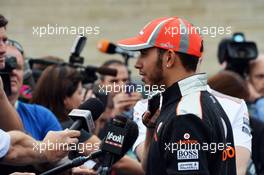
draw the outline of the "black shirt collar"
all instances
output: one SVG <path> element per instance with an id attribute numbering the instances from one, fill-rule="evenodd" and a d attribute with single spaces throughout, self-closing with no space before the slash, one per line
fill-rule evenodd
<path id="1" fill-rule="evenodd" d="M 202 74 L 196 74 L 181 80 L 175 83 L 166 89 L 162 94 L 163 99 L 162 102 L 162 107 L 176 101 L 180 100 L 181 97 L 198 91 L 205 91 L 207 87 L 207 75 L 204 73 L 200 73 Z"/>

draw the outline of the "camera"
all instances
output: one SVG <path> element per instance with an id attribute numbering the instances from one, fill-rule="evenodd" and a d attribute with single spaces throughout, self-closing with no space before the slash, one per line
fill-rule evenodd
<path id="1" fill-rule="evenodd" d="M 17 66 L 17 62 L 16 57 L 7 55 L 6 57 L 5 55 L 5 68 L 0 70 L 0 72 L 2 72 L 11 73 L 13 69 L 15 69 Z"/>
<path id="2" fill-rule="evenodd" d="M 11 89 L 10 74 L 14 68 L 15 69 L 17 66 L 17 62 L 16 57 L 10 56 L 6 56 L 5 59 L 5 68 L 0 70 L 0 75 L 3 81 L 4 89 L 5 92 L 8 97 L 11 93 Z"/>
<path id="3" fill-rule="evenodd" d="M 258 55 L 258 51 L 256 43 L 251 41 L 246 41 L 245 36 L 243 33 L 234 33 L 232 37 L 233 38 L 227 38 L 222 40 L 219 45 L 218 50 L 218 60 L 220 64 L 224 63 L 225 61 L 227 64 L 226 69 L 229 70 L 233 71 L 237 73 L 243 77 L 248 73 L 248 66 L 250 61 L 256 59 Z"/>

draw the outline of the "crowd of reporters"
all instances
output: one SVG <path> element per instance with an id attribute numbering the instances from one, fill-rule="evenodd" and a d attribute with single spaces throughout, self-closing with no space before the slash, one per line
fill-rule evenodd
<path id="1" fill-rule="evenodd" d="M 81 154 L 87 156 L 95 151 L 101 141 L 106 135 L 106 124 L 117 115 L 121 115 L 135 121 L 136 120 L 135 105 L 142 102 L 144 97 L 144 93 L 134 92 L 113 91 L 109 94 L 105 94 L 98 91 L 98 87 L 103 86 L 110 86 L 114 90 L 114 85 L 123 86 L 131 83 L 132 81 L 126 62 L 113 59 L 102 63 L 101 67 L 117 69 L 117 76 L 101 75 L 98 81 L 90 81 L 87 87 L 87 81 L 84 81 L 84 76 L 75 65 L 68 64 L 59 58 L 50 56 L 43 59 L 52 64 L 48 66 L 46 64 L 34 63 L 28 68 L 28 60 L 25 59 L 25 54 L 21 45 L 17 42 L 8 39 L 6 35 L 7 25 L 7 21 L 4 16 L 0 15 L 0 43 L 1 41 L 0 60 L 1 72 L 6 72 L 6 66 L 9 66 L 11 57 L 15 58 L 16 64 L 14 68 L 9 68 L 8 73 L 10 80 L 10 92 L 6 94 L 4 85 L 6 82 L 1 75 L 0 88 L 0 119 L 1 139 L 0 156 L 1 160 L 0 170 L 1 174 L 20 174 L 15 172 L 28 172 L 41 173 L 66 161 L 65 157 L 74 158 L 80 156 L 78 150 L 68 155 L 68 151 L 62 149 L 50 151 L 46 149 L 43 154 L 33 150 L 34 143 L 39 144 L 43 142 L 47 143 L 48 141 L 65 143 L 70 145 L 78 142 L 92 145 L 91 149 L 86 150 Z M 252 137 L 251 158 L 252 162 L 245 158 L 248 164 L 248 174 L 254 174 L 253 168 L 258 175 L 264 173 L 264 152 L 261 148 L 264 144 L 263 140 L 264 126 L 264 56 L 260 54 L 258 57 L 248 61 L 242 66 L 246 67 L 242 70 L 232 69 L 237 66 L 237 63 L 233 63 L 231 57 L 227 52 L 221 55 L 220 63 L 227 65 L 226 68 L 210 78 L 208 83 L 212 89 L 230 96 L 246 100 L 249 111 L 251 131 L 244 131 L 253 136 Z M 100 117 L 95 121 L 96 127 L 95 131 L 91 133 L 83 129 L 79 131 L 67 130 L 75 122 L 68 117 L 69 112 L 77 108 L 88 99 L 98 97 L 104 104 L 104 111 Z M 113 165 L 111 174 L 128 174 L 145 174 L 140 162 L 142 159 L 142 151 L 139 144 L 132 149 L 122 158 Z M 74 168 L 66 173 L 79 174 L 96 174 L 96 168 L 84 166 Z M 31 70 L 30 81 L 26 82 L 25 77 L 27 69 Z M 10 145 L 9 148 L 2 151 L 3 145 Z M 139 126 L 139 132 L 145 133 L 141 129 Z"/>

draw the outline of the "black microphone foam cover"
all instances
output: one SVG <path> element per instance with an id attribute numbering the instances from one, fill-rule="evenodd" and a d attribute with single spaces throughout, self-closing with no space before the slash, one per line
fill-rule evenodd
<path id="1" fill-rule="evenodd" d="M 121 155 L 116 157 L 114 161 L 115 162 L 119 160 L 126 154 L 129 149 L 131 149 L 137 138 L 139 133 L 137 124 L 131 120 L 126 118 L 127 117 L 120 116 L 116 116 L 113 120 L 112 118 L 112 122 L 117 122 L 114 120 L 118 120 L 119 123 L 121 123 L 121 128 L 122 126 L 122 125 L 127 129 L 127 133 L 124 139 L 124 141 Z"/>
<path id="2" fill-rule="evenodd" d="M 87 110 L 91 111 L 92 115 L 94 121 L 98 119 L 101 114 L 103 113 L 105 108 L 103 103 L 97 98 L 91 98 L 87 100 L 79 106 L 79 109 Z"/>
<path id="3" fill-rule="evenodd" d="M 110 42 L 109 44 L 106 52 L 110 54 L 115 54 L 116 52 L 116 45 Z"/>

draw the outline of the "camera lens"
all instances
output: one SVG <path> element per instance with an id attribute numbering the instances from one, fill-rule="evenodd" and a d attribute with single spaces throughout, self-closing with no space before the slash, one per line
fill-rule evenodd
<path id="1" fill-rule="evenodd" d="M 248 50 L 242 48 L 237 50 L 238 57 L 243 58 L 250 56 L 249 55 Z"/>

